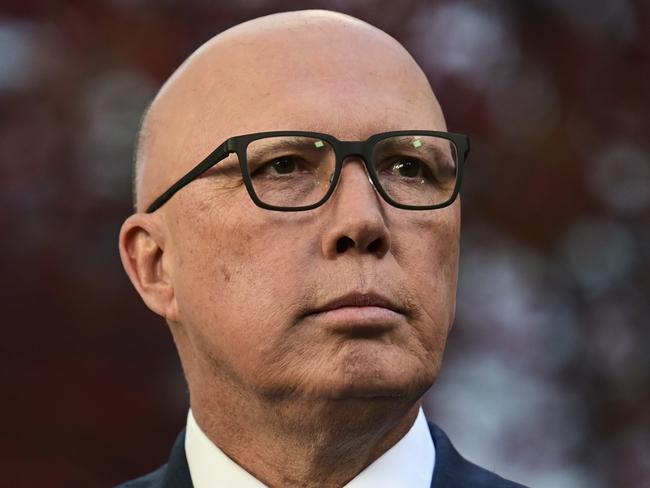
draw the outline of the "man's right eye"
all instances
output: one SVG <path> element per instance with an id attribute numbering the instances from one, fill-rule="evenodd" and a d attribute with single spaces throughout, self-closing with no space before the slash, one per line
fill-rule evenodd
<path id="1" fill-rule="evenodd" d="M 289 174 L 295 171 L 297 165 L 295 159 L 291 157 L 287 156 L 276 159 L 268 164 L 269 171 L 279 174 Z"/>
<path id="2" fill-rule="evenodd" d="M 303 155 L 299 154 L 284 154 L 286 155 L 265 157 L 258 160 L 254 159 L 249 162 L 251 170 L 251 176 L 256 177 L 296 177 L 300 176 L 313 175 L 319 165 L 318 161 L 314 161 Z"/>

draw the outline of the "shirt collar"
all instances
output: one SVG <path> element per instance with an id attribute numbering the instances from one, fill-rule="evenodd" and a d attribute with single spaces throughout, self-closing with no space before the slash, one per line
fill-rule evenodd
<path id="1" fill-rule="evenodd" d="M 407 486 L 415 488 L 430 488 L 435 461 L 435 448 L 421 407 L 415 422 L 403 438 L 345 485 L 344 488 L 396 487 Z M 241 488 L 262 488 L 266 486 L 231 459 L 212 442 L 197 424 L 190 409 L 188 415 L 185 442 L 185 450 L 193 486 L 197 488 L 208 488 L 220 486 L 229 486 Z"/>

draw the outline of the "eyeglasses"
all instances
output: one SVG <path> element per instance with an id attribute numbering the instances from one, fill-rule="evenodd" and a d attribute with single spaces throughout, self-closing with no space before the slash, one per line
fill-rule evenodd
<path id="1" fill-rule="evenodd" d="M 342 170 L 344 160 L 351 156 L 361 157 L 372 185 L 386 202 L 397 208 L 413 210 L 424 210 L 441 208 L 452 204 L 459 192 L 463 170 L 463 164 L 469 152 L 469 139 L 465 135 L 446 132 L 416 130 L 387 132 L 374 135 L 364 141 L 340 141 L 331 135 L 313 132 L 295 131 L 264 132 L 232 137 L 227 140 L 156 199 L 147 209 L 147 213 L 154 212 L 182 188 L 235 152 L 238 156 L 239 170 L 223 167 L 218 177 L 242 180 L 253 202 L 261 208 L 280 211 L 301 211 L 315 208 L 323 204 L 334 192 Z"/>

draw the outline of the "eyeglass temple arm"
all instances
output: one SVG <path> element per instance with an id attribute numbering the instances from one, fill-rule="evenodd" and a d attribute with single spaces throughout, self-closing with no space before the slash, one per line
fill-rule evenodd
<path id="1" fill-rule="evenodd" d="M 151 213 L 158 209 L 165 203 L 177 192 L 182 188 L 197 178 L 206 171 L 214 166 L 235 150 L 227 140 L 211 153 L 202 161 L 177 181 L 162 194 L 146 209 L 146 213 Z"/>

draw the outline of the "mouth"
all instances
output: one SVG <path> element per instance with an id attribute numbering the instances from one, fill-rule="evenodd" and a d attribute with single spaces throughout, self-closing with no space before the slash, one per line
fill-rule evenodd
<path id="1" fill-rule="evenodd" d="M 367 308 L 371 307 L 378 308 L 383 308 L 398 313 L 403 314 L 405 310 L 394 301 L 377 293 L 371 292 L 366 293 L 358 292 L 352 292 L 333 299 L 315 308 L 311 313 L 323 313 L 343 308 Z"/>
<path id="2" fill-rule="evenodd" d="M 320 322 L 334 331 L 366 337 L 382 333 L 397 327 L 406 314 L 406 310 L 395 301 L 380 294 L 372 292 L 351 292 L 328 301 L 310 311 L 305 317 Z"/>

